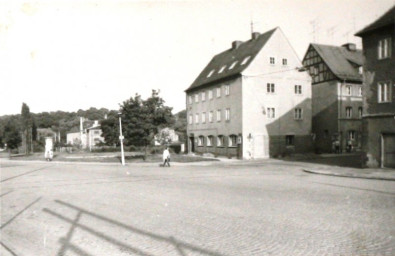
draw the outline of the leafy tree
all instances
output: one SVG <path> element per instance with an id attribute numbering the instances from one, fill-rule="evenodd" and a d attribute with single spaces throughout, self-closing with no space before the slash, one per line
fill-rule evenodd
<path id="1" fill-rule="evenodd" d="M 3 139 L 4 137 L 4 143 L 8 144 L 7 145 L 7 148 L 11 150 L 12 149 L 17 149 L 20 144 L 22 140 L 20 134 L 18 127 L 18 124 L 16 119 L 9 119 L 7 123 L 4 128 Z"/>
<path id="2" fill-rule="evenodd" d="M 116 111 L 111 111 L 108 115 L 107 119 L 104 119 L 100 121 L 102 131 L 102 135 L 105 139 L 106 144 L 109 145 L 118 145 L 119 143 L 119 126 L 118 115 Z"/>
<path id="3" fill-rule="evenodd" d="M 187 123 L 186 110 L 183 110 L 175 114 L 175 123 L 173 127 L 176 132 L 178 133 L 179 137 L 179 141 L 185 141 L 187 137 L 187 131 L 186 133 Z"/>
<path id="4" fill-rule="evenodd" d="M 168 126 L 173 124 L 172 108 L 164 105 L 165 101 L 159 96 L 159 91 L 153 90 L 151 95 L 147 100 L 142 100 L 140 95 L 137 94 L 121 104 L 122 120 L 122 126 L 126 145 L 144 146 L 146 149 L 151 143 L 161 127 Z"/>
<path id="5" fill-rule="evenodd" d="M 32 132 L 32 115 L 30 114 L 30 110 L 27 104 L 25 103 L 22 104 L 21 115 L 21 126 L 23 134 L 24 138 L 25 136 L 26 146 L 25 152 L 26 154 L 30 153 L 31 146 Z"/>

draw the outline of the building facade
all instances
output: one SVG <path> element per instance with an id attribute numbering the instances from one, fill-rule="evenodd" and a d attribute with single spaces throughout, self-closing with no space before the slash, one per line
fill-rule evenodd
<path id="1" fill-rule="evenodd" d="M 363 52 L 365 58 L 364 69 L 364 87 L 365 87 L 363 99 L 364 108 L 363 121 L 363 151 L 365 154 L 364 164 L 369 167 L 395 167 L 395 21 L 395 6 L 387 12 L 385 14 L 356 34 L 362 38 Z"/>
<path id="2" fill-rule="evenodd" d="M 362 68 L 363 58 L 361 50 L 357 50 L 355 44 L 346 44 L 340 47 L 327 45 L 314 44 L 310 44 L 303 60 L 303 65 L 308 71 L 312 78 L 312 110 L 313 114 L 312 126 L 312 130 L 315 136 L 314 145 L 316 152 L 340 152 L 360 150 L 361 146 L 362 122 Z"/>
<path id="3" fill-rule="evenodd" d="M 188 152 L 207 153 L 242 158 L 266 158 L 290 153 L 307 152 L 312 149 L 311 122 L 311 79 L 307 73 L 299 70 L 302 65 L 294 50 L 279 27 L 262 34 L 253 33 L 251 39 L 245 42 L 234 41 L 231 48 L 215 56 L 186 91 Z"/>

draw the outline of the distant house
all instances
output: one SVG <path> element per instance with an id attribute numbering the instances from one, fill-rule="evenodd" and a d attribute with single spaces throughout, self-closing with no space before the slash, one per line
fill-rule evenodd
<path id="1" fill-rule="evenodd" d="M 344 151 L 352 148 L 357 149 L 361 147 L 362 122 L 362 66 L 363 60 L 362 51 L 357 49 L 355 44 L 349 43 L 342 46 L 336 46 L 316 44 L 310 44 L 303 60 L 303 66 L 308 69 L 309 74 L 312 78 L 312 109 L 313 113 L 312 130 L 315 135 L 315 149 L 320 152 Z M 335 149 L 333 145 L 338 145 Z"/>
<path id="2" fill-rule="evenodd" d="M 294 50 L 280 28 L 276 28 L 264 33 L 252 33 L 250 40 L 244 42 L 238 41 L 233 42 L 231 48 L 216 55 L 212 59 L 186 91 L 188 152 L 206 153 L 212 153 L 216 155 L 233 156 L 240 158 L 265 158 L 287 153 L 312 151 L 311 120 L 311 77 L 305 72 L 299 72 L 302 65 Z"/>
<path id="3" fill-rule="evenodd" d="M 80 131 L 78 132 L 73 132 L 67 133 L 67 144 L 81 147 L 83 149 L 87 149 L 91 150 L 101 143 L 104 143 L 105 141 L 104 137 L 102 137 L 102 132 L 101 127 L 97 120 L 95 121 L 94 121 L 93 125 L 89 127 L 84 129 L 83 124 L 84 123 L 82 117 L 80 120 Z"/>
<path id="4" fill-rule="evenodd" d="M 162 145 L 164 142 L 165 144 L 178 143 L 179 141 L 179 136 L 175 131 L 174 129 L 166 128 L 162 128 L 155 137 L 154 140 L 155 145 Z"/>
<path id="5" fill-rule="evenodd" d="M 363 150 L 366 155 L 364 164 L 369 167 L 395 167 L 395 6 L 355 35 L 362 38 L 363 52 L 365 58 L 364 69 L 364 87 L 363 103 L 364 107 L 363 122 Z"/>

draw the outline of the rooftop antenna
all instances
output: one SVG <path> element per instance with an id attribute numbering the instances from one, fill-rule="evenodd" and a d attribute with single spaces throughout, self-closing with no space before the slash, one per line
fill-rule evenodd
<path id="1" fill-rule="evenodd" d="M 328 29 L 327 28 L 327 33 L 329 37 L 332 44 L 334 43 L 333 41 L 335 31 L 336 33 L 337 26 L 338 25 L 334 26 L 333 26 Z"/>

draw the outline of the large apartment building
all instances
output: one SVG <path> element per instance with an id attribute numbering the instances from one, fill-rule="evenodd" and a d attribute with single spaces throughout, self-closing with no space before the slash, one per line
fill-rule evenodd
<path id="1" fill-rule="evenodd" d="M 306 152 L 312 150 L 311 121 L 311 79 L 307 72 L 300 70 L 302 63 L 280 28 L 276 28 L 263 34 L 253 33 L 251 39 L 245 42 L 234 41 L 231 48 L 215 56 L 186 91 L 188 152 L 210 153 L 241 158 L 263 158 L 297 152 Z"/>
<path id="2" fill-rule="evenodd" d="M 363 54 L 365 58 L 364 69 L 364 90 L 363 103 L 364 107 L 363 122 L 363 150 L 365 154 L 364 164 L 369 167 L 395 167 L 395 6 L 382 16 L 372 23 L 357 33 L 356 35 L 362 38 L 363 50 Z"/>
<path id="3" fill-rule="evenodd" d="M 362 51 L 357 49 L 355 44 L 348 43 L 342 46 L 336 46 L 316 44 L 310 44 L 303 60 L 304 67 L 307 68 L 312 78 L 312 109 L 313 113 L 312 130 L 315 135 L 315 142 L 314 144 L 316 152 L 342 152 L 348 150 L 357 150 L 361 148 L 362 121 L 362 66 L 363 60 Z"/>

